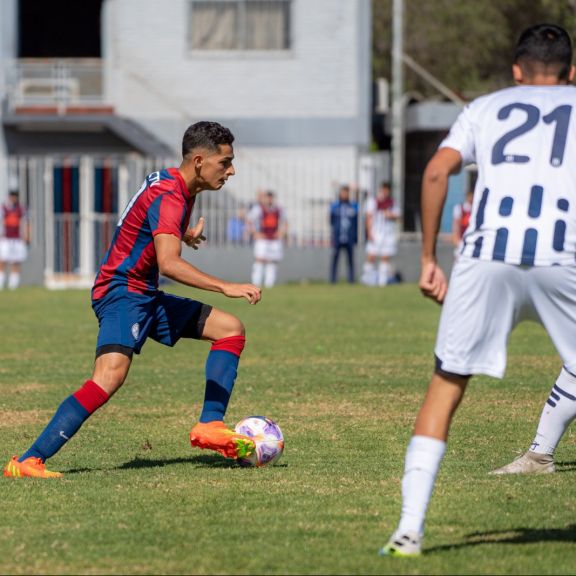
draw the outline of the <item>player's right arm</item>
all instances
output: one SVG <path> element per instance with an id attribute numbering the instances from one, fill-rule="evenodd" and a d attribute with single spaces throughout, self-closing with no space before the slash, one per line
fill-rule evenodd
<path id="1" fill-rule="evenodd" d="M 366 237 L 367 241 L 371 242 L 374 240 L 372 231 L 373 227 L 373 223 L 374 215 L 376 209 L 375 202 L 372 198 L 369 198 L 366 204 L 366 217 L 365 221 L 366 233 Z"/>
<path id="2" fill-rule="evenodd" d="M 432 299 L 439 303 L 443 302 L 447 289 L 447 283 L 445 275 L 438 265 L 436 257 L 436 244 L 443 208 L 447 193 L 449 176 L 459 170 L 462 162 L 462 157 L 459 151 L 448 147 L 444 147 L 437 151 L 428 164 L 423 175 L 421 199 L 422 229 L 423 238 L 422 243 L 420 289 L 423 295 Z"/>
<path id="3" fill-rule="evenodd" d="M 261 289 L 251 284 L 241 284 L 227 282 L 203 272 L 189 263 L 181 257 L 182 240 L 172 234 L 161 233 L 154 236 L 154 243 L 158 267 L 161 274 L 173 280 L 186 285 L 203 290 L 221 293 L 230 298 L 245 298 L 251 305 L 259 302 L 261 298 Z"/>

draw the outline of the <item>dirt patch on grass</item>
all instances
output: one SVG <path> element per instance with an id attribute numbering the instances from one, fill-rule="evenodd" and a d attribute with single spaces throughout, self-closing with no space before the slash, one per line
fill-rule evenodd
<path id="1" fill-rule="evenodd" d="M 36 391 L 46 390 L 47 386 L 48 385 L 35 382 L 30 383 L 25 383 L 17 384 L 2 386 L 1 391 L 2 395 L 19 394 L 23 394 Z"/>
<path id="2" fill-rule="evenodd" d="M 24 425 L 37 423 L 41 421 L 46 421 L 47 415 L 50 411 L 40 410 L 14 411 L 0 410 L 0 427 L 15 427 Z"/>

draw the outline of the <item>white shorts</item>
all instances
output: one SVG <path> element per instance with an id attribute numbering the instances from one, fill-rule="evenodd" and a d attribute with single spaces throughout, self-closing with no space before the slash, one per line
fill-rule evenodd
<path id="1" fill-rule="evenodd" d="M 20 263 L 25 261 L 27 257 L 27 245 L 22 239 L 2 238 L 0 240 L 0 262 L 16 263 Z"/>
<path id="2" fill-rule="evenodd" d="M 499 262 L 487 262 L 460 256 L 455 262 L 451 276 L 447 296 L 442 309 L 435 350 L 440 370 L 460 375 L 484 374 L 499 378 L 503 377 L 506 367 L 508 338 L 515 326 L 523 320 L 533 320 L 542 324 L 547 331 L 567 370 L 576 374 L 576 266 L 563 266 L 531 267 L 511 265 Z"/>
<path id="3" fill-rule="evenodd" d="M 283 245 L 281 240 L 277 239 L 278 240 L 257 239 L 254 243 L 254 256 L 257 260 L 274 261 L 279 261 L 283 259 Z"/>
<path id="4" fill-rule="evenodd" d="M 382 235 L 374 238 L 374 240 L 366 242 L 366 253 L 372 256 L 383 257 L 390 257 L 395 255 L 397 251 L 397 242 L 396 235 Z"/>

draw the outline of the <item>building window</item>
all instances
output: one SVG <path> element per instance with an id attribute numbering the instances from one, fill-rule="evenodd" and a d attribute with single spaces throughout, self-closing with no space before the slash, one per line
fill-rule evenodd
<path id="1" fill-rule="evenodd" d="M 275 51 L 288 50 L 290 46 L 290 10 L 291 0 L 190 0 L 190 48 L 195 51 L 215 51 L 228 50 L 251 51 Z"/>

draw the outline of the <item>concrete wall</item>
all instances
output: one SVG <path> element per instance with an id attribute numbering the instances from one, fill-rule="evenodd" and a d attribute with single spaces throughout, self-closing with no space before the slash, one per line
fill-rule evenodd
<path id="1" fill-rule="evenodd" d="M 190 14 L 188 0 L 169 0 L 158 11 L 158 0 L 107 0 L 104 10 L 104 54 L 108 79 L 108 97 L 119 113 L 142 122 L 178 151 L 182 131 L 191 122 L 200 119 L 218 120 L 230 126 L 244 145 L 368 145 L 370 141 L 370 46 L 371 42 L 370 1 L 292 0 L 291 48 L 285 51 L 267 52 L 233 51 L 217 52 L 191 51 L 188 44 Z"/>
<path id="2" fill-rule="evenodd" d="M 252 249 L 248 247 L 220 248 L 206 248 L 196 251 L 186 248 L 183 254 L 186 259 L 202 270 L 227 280 L 238 282 L 249 282 L 253 257 Z M 278 267 L 278 282 L 283 283 L 328 281 L 331 252 L 329 248 L 302 249 L 289 247 L 285 251 L 285 257 Z M 397 269 L 402 275 L 404 282 L 418 282 L 420 270 L 420 241 L 404 239 L 400 242 L 398 255 L 395 261 Z M 22 283 L 26 285 L 43 285 L 43 255 L 32 251 L 28 260 L 23 266 Z M 441 239 L 438 246 L 438 259 L 445 272 L 450 273 L 453 260 L 453 247 L 447 242 Z M 364 260 L 364 249 L 359 246 L 356 250 L 356 277 L 359 278 Z M 345 254 L 341 254 L 339 268 L 339 277 L 344 282 L 346 274 Z"/>

